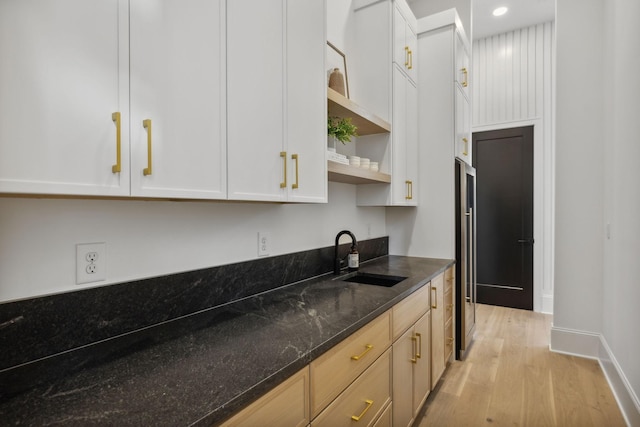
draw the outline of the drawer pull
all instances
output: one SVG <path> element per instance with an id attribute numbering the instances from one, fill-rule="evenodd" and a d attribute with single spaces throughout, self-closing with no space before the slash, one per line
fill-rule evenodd
<path id="1" fill-rule="evenodd" d="M 449 346 L 453 344 L 454 340 L 455 339 L 451 337 L 447 337 L 447 345 L 449 345 Z"/>
<path id="2" fill-rule="evenodd" d="M 373 345 L 369 344 L 365 346 L 366 348 L 364 352 L 359 355 L 351 356 L 351 359 L 356 361 L 360 359 L 370 351 L 373 347 Z"/>
<path id="3" fill-rule="evenodd" d="M 355 421 L 359 421 L 366 413 L 373 404 L 374 403 L 373 400 L 368 400 L 368 398 L 365 402 L 367 406 L 365 408 L 359 416 L 352 415 L 351 419 Z"/>
<path id="4" fill-rule="evenodd" d="M 417 342 L 418 338 L 416 336 L 412 336 L 411 338 L 412 342 L 412 355 L 413 357 L 409 360 L 413 363 L 417 363 L 418 353 L 419 355 L 417 348 Z"/>
<path id="5" fill-rule="evenodd" d="M 436 291 L 435 292 L 435 298 L 432 298 L 432 301 L 435 301 L 435 304 L 432 303 L 431 308 L 436 309 L 438 308 L 437 303 L 437 287 L 433 286 L 431 288 L 432 292 Z"/>
<path id="6" fill-rule="evenodd" d="M 416 354 L 416 358 L 421 358 L 422 346 L 422 334 L 420 333 L 416 333 L 416 335 L 418 338 L 418 351 Z"/>
<path id="7" fill-rule="evenodd" d="M 287 186 L 287 154 L 285 151 L 281 151 L 283 152 L 280 152 L 280 156 L 283 160 L 283 169 L 284 181 L 280 183 L 280 188 L 286 188 Z"/>
<path id="8" fill-rule="evenodd" d="M 448 304 L 446 307 L 447 311 L 451 311 L 453 307 L 453 304 Z"/>
<path id="9" fill-rule="evenodd" d="M 147 131 L 147 167 L 143 169 L 143 176 L 147 176 L 152 174 L 152 123 L 151 119 L 143 119 L 143 126 Z"/>

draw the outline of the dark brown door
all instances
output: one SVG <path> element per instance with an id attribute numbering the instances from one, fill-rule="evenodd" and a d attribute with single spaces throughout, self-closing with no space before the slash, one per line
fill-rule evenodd
<path id="1" fill-rule="evenodd" d="M 493 131 L 473 133 L 473 163 L 476 169 L 477 213 L 477 302 L 487 304 L 532 310 L 533 304 L 533 126 Z"/>

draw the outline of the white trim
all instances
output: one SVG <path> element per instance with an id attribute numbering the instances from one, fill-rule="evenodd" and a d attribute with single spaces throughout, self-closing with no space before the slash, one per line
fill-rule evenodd
<path id="1" fill-rule="evenodd" d="M 600 337 L 599 358 L 600 365 L 614 395 L 628 426 L 640 426 L 640 400 L 634 391 L 603 336 Z"/>
<path id="2" fill-rule="evenodd" d="M 534 244 L 533 288 L 533 307 L 535 312 L 553 313 L 553 271 L 546 271 L 553 266 L 552 252 L 553 238 L 551 225 L 553 217 L 552 194 L 545 194 L 544 188 L 545 176 L 549 174 L 551 166 L 544 164 L 544 143 L 543 122 L 541 118 L 513 121 L 472 127 L 472 132 L 479 132 L 499 130 L 527 126 L 534 126 L 534 237 L 536 244 Z M 550 283 L 545 284 L 545 277 Z"/>
<path id="3" fill-rule="evenodd" d="M 626 422 L 629 427 L 640 426 L 640 400 L 633 389 L 602 334 L 551 326 L 550 351 L 558 353 L 598 360 L 606 379 Z"/>
<path id="4" fill-rule="evenodd" d="M 552 326 L 550 336 L 550 350 L 554 352 L 575 356 L 593 359 L 598 359 L 600 344 L 600 334 Z"/>

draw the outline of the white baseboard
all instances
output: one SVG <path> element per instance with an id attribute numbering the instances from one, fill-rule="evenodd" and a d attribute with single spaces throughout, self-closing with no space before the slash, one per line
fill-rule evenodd
<path id="1" fill-rule="evenodd" d="M 542 306 L 540 311 L 543 313 L 549 314 L 553 314 L 553 295 L 543 295 L 542 298 Z"/>
<path id="2" fill-rule="evenodd" d="M 555 352 L 598 360 L 628 426 L 633 427 L 640 427 L 640 401 L 615 358 L 602 334 L 593 333 L 551 326 L 550 350 Z"/>
<path id="3" fill-rule="evenodd" d="M 640 427 L 640 400 L 633 390 L 629 382 L 610 349 L 605 339 L 601 335 L 599 357 L 599 362 L 626 421 L 628 426 L 633 427 Z"/>
<path id="4" fill-rule="evenodd" d="M 593 333 L 563 328 L 552 326 L 550 337 L 550 349 L 555 352 L 594 359 L 599 359 L 600 338 L 600 334 Z"/>

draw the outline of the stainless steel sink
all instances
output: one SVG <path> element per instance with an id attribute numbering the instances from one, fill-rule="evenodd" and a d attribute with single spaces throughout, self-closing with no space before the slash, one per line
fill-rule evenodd
<path id="1" fill-rule="evenodd" d="M 378 286 L 391 287 L 402 281 L 406 279 L 406 277 L 398 276 L 377 274 L 356 272 L 349 275 L 339 279 L 345 281 Z"/>

